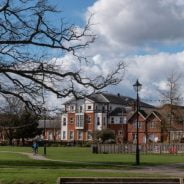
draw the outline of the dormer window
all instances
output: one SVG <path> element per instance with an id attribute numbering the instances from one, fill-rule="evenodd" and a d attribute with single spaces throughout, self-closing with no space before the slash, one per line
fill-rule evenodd
<path id="1" fill-rule="evenodd" d="M 73 112 L 74 110 L 74 106 L 72 106 L 74 105 L 70 106 L 70 111 Z"/>
<path id="2" fill-rule="evenodd" d="M 92 108 L 91 104 L 90 106 L 89 104 L 87 107 L 88 110 L 91 110 Z"/>

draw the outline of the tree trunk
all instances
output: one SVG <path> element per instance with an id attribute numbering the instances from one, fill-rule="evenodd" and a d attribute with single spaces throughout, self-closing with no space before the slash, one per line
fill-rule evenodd
<path id="1" fill-rule="evenodd" d="M 23 136 L 22 140 L 22 144 L 24 147 L 25 143 L 25 140 Z"/>

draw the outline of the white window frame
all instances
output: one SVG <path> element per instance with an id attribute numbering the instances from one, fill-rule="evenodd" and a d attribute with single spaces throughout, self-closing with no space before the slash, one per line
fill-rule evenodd
<path id="1" fill-rule="evenodd" d="M 66 140 L 66 131 L 63 131 L 62 134 L 62 139 L 65 140 Z"/>
<path id="2" fill-rule="evenodd" d="M 90 132 L 89 130 L 87 133 L 87 140 L 92 140 L 93 139 L 92 134 L 91 130 Z M 90 135 L 90 136 L 89 137 L 89 135 Z"/>
<path id="3" fill-rule="evenodd" d="M 84 114 L 77 114 L 76 117 L 76 127 L 84 127 Z"/>
<path id="4" fill-rule="evenodd" d="M 63 126 L 66 126 L 66 117 L 63 117 Z"/>
<path id="5" fill-rule="evenodd" d="M 133 127 L 136 128 L 137 128 L 137 123 L 136 119 L 133 123 Z M 138 128 L 142 128 L 142 122 L 138 121 Z"/>
<path id="6" fill-rule="evenodd" d="M 74 140 L 74 131 L 70 131 L 69 134 L 69 138 L 70 140 Z M 71 135 L 72 135 L 72 136 L 71 137 Z"/>
<path id="7" fill-rule="evenodd" d="M 80 131 L 79 129 L 78 134 L 78 140 L 83 140 L 83 131 Z M 81 133 L 81 134 L 80 135 L 80 133 Z"/>

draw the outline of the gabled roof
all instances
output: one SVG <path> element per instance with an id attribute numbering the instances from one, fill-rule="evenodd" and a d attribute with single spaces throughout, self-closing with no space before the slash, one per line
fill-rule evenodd
<path id="1" fill-rule="evenodd" d="M 160 113 L 156 111 L 152 111 L 147 117 L 148 118 L 152 115 L 153 115 L 159 119 L 161 122 L 163 118 Z"/>
<path id="2" fill-rule="evenodd" d="M 139 116 L 140 114 L 145 120 L 147 116 L 147 114 L 144 110 L 140 110 L 139 112 Z M 128 121 L 129 121 L 135 116 L 137 112 L 135 112 L 129 117 Z"/>
<path id="3" fill-rule="evenodd" d="M 125 96 L 121 96 L 119 93 L 118 95 L 106 93 L 98 93 L 85 97 L 90 100 L 91 100 L 96 103 L 107 103 L 107 104 L 109 103 L 121 105 L 128 106 L 134 106 L 136 104 L 136 100 L 130 97 Z M 143 102 L 140 102 L 140 107 L 149 108 L 153 108 L 155 107 L 151 105 Z M 75 103 L 76 100 L 74 98 L 70 100 L 64 103 L 64 104 Z"/>
<path id="4" fill-rule="evenodd" d="M 89 99 L 97 103 L 109 103 L 108 99 L 106 99 L 102 93 L 96 93 L 98 94 L 93 94 L 87 97 L 87 99 Z"/>

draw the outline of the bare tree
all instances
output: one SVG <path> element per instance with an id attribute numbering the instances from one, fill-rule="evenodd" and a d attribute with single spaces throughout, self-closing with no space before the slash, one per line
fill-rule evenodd
<path id="1" fill-rule="evenodd" d="M 164 108 L 165 114 L 166 123 L 167 124 L 163 125 L 167 131 L 169 132 L 169 136 L 168 139 L 170 144 L 171 138 L 171 131 L 173 126 L 173 122 L 174 120 L 176 124 L 176 119 L 179 119 L 175 117 L 176 115 L 176 111 L 178 111 L 177 114 L 178 117 L 179 113 L 179 109 L 177 108 L 180 103 L 181 103 L 181 99 L 180 84 L 179 82 L 181 78 L 181 75 L 175 72 L 173 72 L 167 77 L 167 81 L 166 83 L 167 89 L 163 90 L 159 90 L 159 91 L 161 95 L 163 100 L 162 101 L 166 104 L 168 104 L 167 108 Z M 164 113 L 163 111 L 162 113 Z"/>
<path id="2" fill-rule="evenodd" d="M 23 144 L 24 146 L 25 139 L 28 138 L 33 138 L 38 135 L 42 134 L 42 129 L 38 129 L 38 121 L 40 117 L 33 112 L 29 111 L 25 108 L 25 104 L 19 99 L 15 97 L 7 98 L 5 96 L 6 100 L 2 109 L 1 107 L 0 126 L 1 135 L 4 135 L 9 142 L 11 146 L 13 142 L 13 139 L 15 139 L 19 142 L 21 138 Z"/>
<path id="3" fill-rule="evenodd" d="M 50 5 L 47 0 L 2 0 L 0 3 L 0 95 L 13 96 L 19 99 L 25 103 L 27 107 L 36 111 L 40 108 L 38 106 L 44 102 L 44 94 L 51 92 L 62 98 L 72 95 L 78 98 L 81 96 L 98 91 L 109 85 L 114 85 L 119 83 L 122 79 L 121 77 L 124 71 L 124 64 L 120 62 L 115 69 L 106 76 L 99 75 L 94 77 L 85 75 L 80 69 L 75 70 L 71 69 L 66 69 L 62 64 L 62 62 L 58 63 L 57 58 L 69 53 L 77 59 L 76 65 L 80 65 L 81 62 L 87 62 L 85 57 L 80 54 L 80 50 L 86 48 L 90 43 L 94 42 L 95 36 L 90 31 L 90 19 L 87 23 L 86 26 L 82 29 L 74 25 L 69 25 L 63 22 L 62 18 L 59 24 L 54 22 L 59 22 L 59 13 L 54 6 Z"/>

